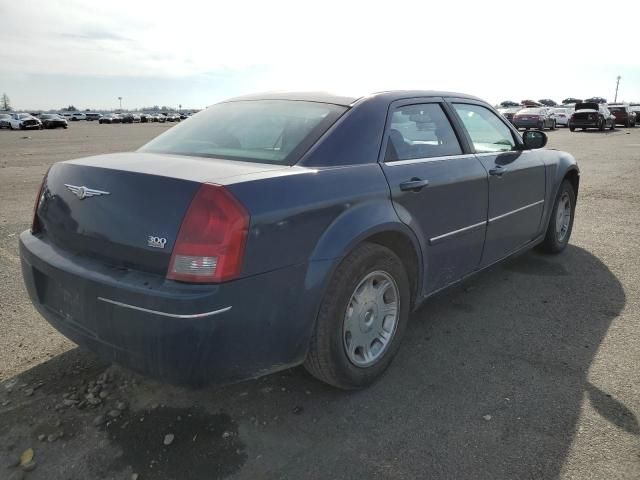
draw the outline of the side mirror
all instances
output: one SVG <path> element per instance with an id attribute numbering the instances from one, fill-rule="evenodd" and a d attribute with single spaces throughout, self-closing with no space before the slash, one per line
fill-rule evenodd
<path id="1" fill-rule="evenodd" d="M 535 130 L 529 130 L 524 132 L 523 136 L 523 140 L 525 148 L 530 150 L 533 149 L 538 149 L 542 148 L 547 144 L 548 138 L 544 132 Z"/>

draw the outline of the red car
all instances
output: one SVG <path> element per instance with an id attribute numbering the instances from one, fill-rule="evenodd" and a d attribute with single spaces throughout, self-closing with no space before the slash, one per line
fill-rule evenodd
<path id="1" fill-rule="evenodd" d="M 615 117 L 615 123 L 624 125 L 626 127 L 635 127 L 637 120 L 637 116 L 636 112 L 632 110 L 630 106 L 624 105 L 609 105 L 609 110 Z"/>

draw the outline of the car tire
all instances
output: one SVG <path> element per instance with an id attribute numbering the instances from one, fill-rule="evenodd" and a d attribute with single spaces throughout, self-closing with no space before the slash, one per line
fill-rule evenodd
<path id="1" fill-rule="evenodd" d="M 366 387 L 380 377 L 390 364 L 399 347 L 408 322 L 411 301 L 409 280 L 402 262 L 394 252 L 383 246 L 371 243 L 363 243 L 345 258 L 336 269 L 322 299 L 304 367 L 317 379 L 339 388 L 348 390 Z M 387 305 L 392 305 L 395 297 L 395 320 L 375 313 Z M 378 288 L 386 288 L 382 294 L 376 293 Z M 383 330 L 388 337 L 383 345 Z M 349 330 L 350 324 L 358 329 Z"/>
<path id="2" fill-rule="evenodd" d="M 555 254 L 562 252 L 566 247 L 569 241 L 572 231 L 575 213 L 576 195 L 573 186 L 569 180 L 565 179 L 562 183 L 556 197 L 549 221 L 545 237 L 540 246 L 541 250 L 546 253 Z"/>
<path id="3" fill-rule="evenodd" d="M 615 129 L 616 123 L 614 122 L 612 122 L 610 128 L 611 131 L 614 131 Z"/>
<path id="4" fill-rule="evenodd" d="M 573 132 L 575 131 L 575 127 L 571 126 L 569 126 L 569 130 L 572 132 Z"/>
<path id="5" fill-rule="evenodd" d="M 606 127 L 606 121 L 603 119 L 602 119 L 599 124 L 598 130 L 599 129 L 600 131 L 604 131 Z"/>
<path id="6" fill-rule="evenodd" d="M 556 125 L 556 121 L 554 120 L 551 127 L 551 130 L 556 130 L 557 126 Z"/>

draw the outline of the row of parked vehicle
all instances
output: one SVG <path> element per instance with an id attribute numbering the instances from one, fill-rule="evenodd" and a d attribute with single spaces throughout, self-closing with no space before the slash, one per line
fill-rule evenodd
<path id="1" fill-rule="evenodd" d="M 24 130 L 29 129 L 68 128 L 68 121 L 93 121 L 97 120 L 99 124 L 126 123 L 153 123 L 178 122 L 187 118 L 193 113 L 122 113 L 118 114 L 112 113 L 106 114 L 94 113 L 90 112 L 84 113 L 79 112 L 49 113 L 11 113 L 0 113 L 0 129 L 4 128 Z"/>
<path id="2" fill-rule="evenodd" d="M 114 113 L 101 116 L 98 120 L 99 124 L 128 123 L 153 123 L 178 122 L 191 116 L 191 113 L 170 113 L 128 113 L 120 114 Z"/>
<path id="3" fill-rule="evenodd" d="M 578 129 L 585 130 L 590 128 L 600 130 L 615 129 L 616 125 L 621 125 L 628 128 L 635 127 L 640 120 L 640 103 L 620 103 L 608 104 L 605 98 L 596 97 L 585 100 L 570 98 L 563 101 L 563 104 L 559 105 L 550 100 L 541 100 L 537 102 L 530 100 L 524 100 L 519 104 L 508 101 L 502 103 L 497 110 L 518 129 L 536 129 L 540 130 L 549 129 L 554 130 L 559 126 L 568 127 L 572 132 Z"/>

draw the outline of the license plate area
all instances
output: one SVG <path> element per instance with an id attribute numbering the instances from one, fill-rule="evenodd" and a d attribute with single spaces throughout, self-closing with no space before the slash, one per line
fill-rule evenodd
<path id="1" fill-rule="evenodd" d="M 72 289 L 64 285 L 56 279 L 45 275 L 36 269 L 34 269 L 34 275 L 36 287 L 40 303 L 49 310 L 55 313 L 62 319 L 75 324 L 82 323 L 84 316 L 84 295 L 83 288 L 79 287 Z"/>

